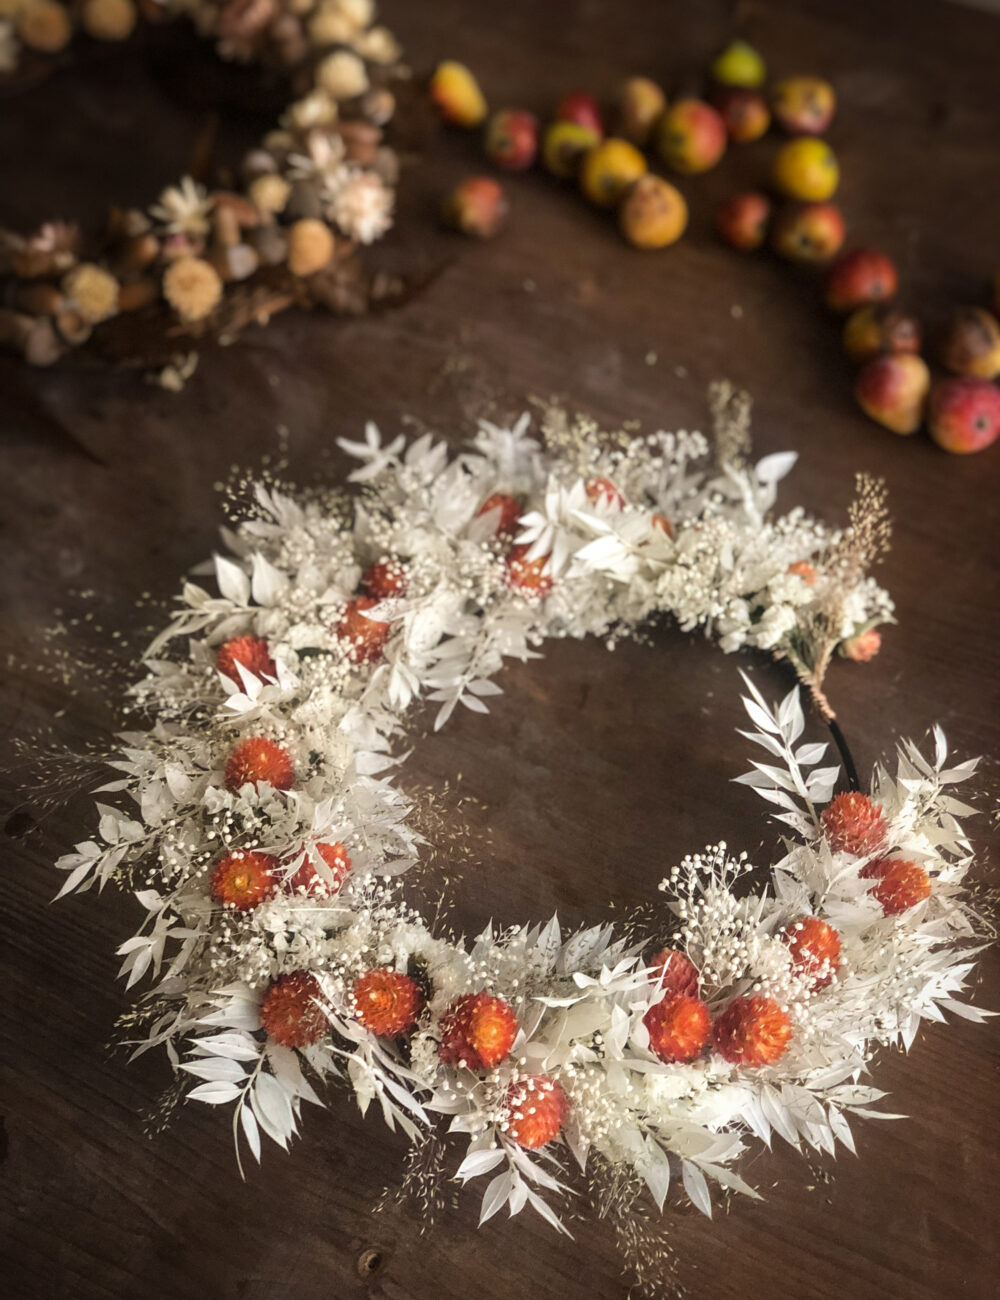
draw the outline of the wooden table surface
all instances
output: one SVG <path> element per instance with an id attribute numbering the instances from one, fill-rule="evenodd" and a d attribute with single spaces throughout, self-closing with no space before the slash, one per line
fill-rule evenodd
<path id="1" fill-rule="evenodd" d="M 394 431 L 404 416 L 460 440 L 478 413 L 514 414 L 535 397 L 557 396 L 609 423 L 634 418 L 648 428 L 700 425 L 707 381 L 723 374 L 755 393 L 758 448 L 803 453 L 783 498 L 837 517 L 861 468 L 887 477 L 896 518 L 896 544 L 883 573 L 900 617 L 874 664 L 835 666 L 829 687 L 859 761 L 867 768 L 900 734 L 920 737 L 939 720 L 959 753 L 998 753 L 998 448 L 974 459 L 947 458 L 922 437 L 900 440 L 866 422 L 850 401 L 850 375 L 810 279 L 764 257 L 742 259 L 713 242 L 709 215 L 718 196 L 763 177 L 772 141 L 738 150 L 714 174 L 684 184 L 693 212 L 689 237 L 661 255 L 632 252 L 601 217 L 539 175 L 510 180 L 514 219 L 499 242 L 475 247 L 439 231 L 433 214 L 443 188 L 480 165 L 472 139 L 440 132 L 422 115 L 410 119 L 400 227 L 373 260 L 438 278 L 402 309 L 350 322 L 295 314 L 211 352 L 179 396 L 81 357 L 44 374 L 1 362 L 3 782 L 0 1110 L 0 1290 L 7 1297 L 317 1300 L 364 1295 L 392 1300 L 574 1296 L 615 1300 L 629 1293 L 609 1230 L 585 1222 L 570 1243 L 527 1214 L 476 1231 L 474 1195 L 425 1234 L 413 1209 L 372 1207 L 400 1170 L 402 1143 L 335 1093 L 288 1157 L 272 1149 L 242 1184 L 223 1117 L 192 1105 L 157 1139 L 144 1139 L 141 1118 L 167 1081 L 152 1054 L 130 1067 L 104 1048 L 124 1003 L 114 953 L 136 919 L 129 898 L 87 896 L 53 905 L 55 856 L 91 831 L 86 798 L 49 813 L 23 782 L 25 763 L 12 742 L 45 728 L 69 746 L 105 741 L 115 722 L 104 698 L 124 677 L 105 650 L 118 636 L 134 645 L 155 615 L 140 601 L 170 598 L 182 572 L 210 551 L 221 512 L 215 483 L 285 446 L 298 480 L 341 472 L 334 441 L 373 417 Z M 779 71 L 820 71 L 835 80 L 842 108 L 830 136 L 844 163 L 843 203 L 855 237 L 893 252 L 921 311 L 976 300 L 999 261 L 1000 19 L 922 0 L 819 0 L 747 4 L 508 0 L 504 5 L 395 0 L 384 7 L 420 73 L 445 54 L 475 66 L 491 99 L 543 109 L 576 86 L 606 94 L 633 71 L 681 84 L 739 24 Z M 489 721 L 465 713 L 415 752 L 406 780 L 455 785 L 477 800 L 461 813 L 482 840 L 482 867 L 458 886 L 456 916 L 471 929 L 491 918 L 597 920 L 648 898 L 676 858 L 717 838 L 766 854 L 776 841 L 750 791 L 728 783 L 744 766 L 736 660 L 679 633 L 660 634 L 653 647 L 556 644 L 537 665 L 510 670 Z M 909 1056 L 884 1053 L 873 1077 L 908 1120 L 857 1125 L 859 1159 L 805 1160 L 787 1148 L 752 1154 L 743 1172 L 766 1196 L 706 1220 L 678 1202 L 662 1216 L 684 1295 L 709 1299 L 995 1296 L 1000 1265 L 996 1031 L 961 1021 L 923 1031 Z M 142 202 L 181 170 L 199 125 L 198 109 L 162 99 L 159 76 L 141 57 L 60 74 L 0 112 L 0 221 L 28 223 L 56 213 L 96 218 L 106 195 Z M 1000 1008 L 1000 961 L 994 949 L 982 960 L 978 1002 Z M 38 667 L 44 654 L 92 664 L 69 685 Z M 258 124 L 243 118 L 223 132 L 223 149 L 248 140 Z M 786 686 L 776 667 L 757 664 L 757 679 L 773 694 Z M 996 794 L 996 762 L 988 763 L 981 791 Z"/>

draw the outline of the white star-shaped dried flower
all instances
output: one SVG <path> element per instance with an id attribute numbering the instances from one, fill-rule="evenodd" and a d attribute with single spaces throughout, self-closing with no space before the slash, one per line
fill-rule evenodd
<path id="1" fill-rule="evenodd" d="M 385 447 L 382 447 L 382 440 L 380 431 L 374 423 L 369 421 L 365 427 L 365 442 L 360 442 L 343 439 L 337 439 L 337 445 L 348 454 L 364 462 L 361 468 L 352 472 L 348 478 L 353 482 L 367 482 L 400 463 L 399 458 L 406 441 L 403 435 L 399 435 Z"/>
<path id="2" fill-rule="evenodd" d="M 376 173 L 357 169 L 349 169 L 348 173 L 336 187 L 328 203 L 328 213 L 342 233 L 362 244 L 370 244 L 382 236 L 392 226 L 393 193 Z"/>
<path id="3" fill-rule="evenodd" d="M 188 235 L 198 237 L 206 235 L 210 228 L 210 216 L 213 204 L 204 187 L 195 182 L 190 176 L 185 176 L 178 184 L 164 189 L 155 204 L 150 206 L 149 213 L 167 233 Z"/>

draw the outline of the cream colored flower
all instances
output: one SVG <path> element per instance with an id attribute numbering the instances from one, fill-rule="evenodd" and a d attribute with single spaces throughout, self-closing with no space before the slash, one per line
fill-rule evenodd
<path id="1" fill-rule="evenodd" d="M 281 119 L 282 125 L 299 130 L 306 130 L 315 126 L 329 125 L 336 121 L 338 116 L 338 108 L 336 103 L 327 92 L 320 88 L 316 88 L 307 95 L 289 105 Z"/>
<path id="2" fill-rule="evenodd" d="M 363 244 L 372 243 L 386 232 L 392 224 L 393 193 L 373 171 L 357 171 L 338 188 L 329 206 L 331 214 L 338 228 L 351 238 Z"/>
<path id="3" fill-rule="evenodd" d="M 110 273 L 95 264 L 84 262 L 69 271 L 62 281 L 63 292 L 74 303 L 79 314 L 88 324 L 96 324 L 115 315 L 118 310 L 119 283 Z"/>
<path id="4" fill-rule="evenodd" d="M 156 204 L 149 208 L 151 216 L 161 224 L 167 232 L 197 237 L 205 236 L 210 230 L 210 216 L 213 205 L 204 188 L 188 177 L 184 177 L 178 185 L 167 187 L 160 195 Z"/>
<path id="5" fill-rule="evenodd" d="M 222 281 L 215 268 L 203 259 L 187 256 L 178 259 L 169 266 L 164 274 L 162 285 L 165 298 L 185 322 L 197 321 L 210 314 L 221 298 L 223 289 Z"/>

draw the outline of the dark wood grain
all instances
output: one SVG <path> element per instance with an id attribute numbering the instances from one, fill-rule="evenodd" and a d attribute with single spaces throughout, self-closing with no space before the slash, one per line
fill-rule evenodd
<path id="1" fill-rule="evenodd" d="M 166 1081 L 161 1063 L 146 1057 L 130 1068 L 104 1048 L 123 1003 L 113 953 L 135 920 L 129 901 L 113 895 L 47 904 L 56 887 L 51 860 L 91 827 L 85 799 L 48 816 L 25 791 L 12 739 L 46 726 L 69 744 L 106 736 L 114 723 L 101 698 L 117 670 L 101 653 L 115 631 L 134 643 L 155 615 L 136 601 L 171 596 L 179 574 L 211 549 L 220 510 L 212 484 L 278 450 L 282 427 L 297 478 L 340 473 L 334 442 L 372 416 L 393 429 L 403 416 L 459 439 L 478 412 L 515 413 L 534 396 L 560 395 L 603 420 L 691 427 L 703 422 L 706 381 L 723 374 L 755 392 L 758 447 L 804 453 L 785 497 L 834 516 L 848 501 L 855 468 L 887 476 L 898 527 L 885 575 L 900 616 L 873 665 L 836 667 L 830 689 L 860 763 L 866 767 L 901 733 L 919 736 L 939 720 L 960 753 L 998 753 L 998 451 L 964 461 L 869 426 L 850 404 L 849 375 L 809 277 L 721 250 L 709 235 L 713 199 L 763 174 L 771 144 L 748 147 L 713 174 L 685 185 L 694 211 L 689 238 L 660 256 L 631 252 L 603 219 L 539 176 L 510 181 L 514 218 L 502 241 L 478 248 L 439 232 L 433 215 L 443 187 L 480 165 L 468 140 L 412 117 L 400 226 L 375 259 L 412 272 L 443 269 L 431 288 L 399 311 L 348 323 L 293 313 L 229 349 L 209 351 L 184 393 L 174 396 L 80 358 L 44 374 L 2 361 L 2 719 L 7 817 L 2 856 L 0 1290 L 9 1297 L 313 1300 L 360 1295 L 396 1300 L 575 1295 L 615 1300 L 628 1294 L 609 1232 L 583 1223 L 570 1244 L 527 1216 L 476 1232 L 473 1197 L 426 1235 L 410 1210 L 371 1208 L 398 1173 L 402 1144 L 335 1093 L 288 1158 L 275 1151 L 241 1184 L 221 1115 L 192 1106 L 157 1140 L 142 1138 L 140 1117 Z M 394 3 L 384 5 L 419 72 L 445 53 L 472 63 L 494 102 L 544 106 L 577 85 L 608 93 L 630 71 L 683 79 L 740 23 L 778 71 L 819 70 L 835 79 L 843 108 L 830 136 L 844 163 L 844 204 L 855 233 L 897 255 L 914 302 L 928 313 L 955 299 L 978 300 L 997 259 L 1000 22 L 984 14 L 915 0 L 813 0 L 809 3 L 627 3 Z M 484 841 L 482 871 L 459 886 L 456 915 L 471 929 L 489 918 L 598 920 L 646 899 L 676 857 L 718 836 L 750 850 L 773 842 L 750 792 L 728 782 L 740 769 L 737 661 L 680 634 L 660 633 L 652 647 L 555 644 L 537 666 L 509 671 L 490 721 L 464 715 L 417 750 L 406 779 L 440 784 L 461 774 L 461 790 L 481 801 L 464 814 Z M 961 1022 L 924 1031 L 908 1058 L 886 1053 L 874 1076 L 910 1120 L 858 1127 L 860 1158 L 809 1164 L 787 1149 L 753 1155 L 744 1171 L 767 1197 L 707 1221 L 676 1204 L 663 1217 L 685 1293 L 710 1300 L 853 1296 L 924 1300 L 995 1295 L 1000 1264 L 996 1032 Z M 96 220 L 103 194 L 142 199 L 180 168 L 199 127 L 199 112 L 164 99 L 161 79 L 143 61 L 107 74 L 63 72 L 0 114 L 0 221 L 32 222 L 60 208 Z M 77 620 L 57 644 L 95 664 L 95 678 L 64 687 L 33 668 L 57 609 Z M 1000 1007 L 1000 961 L 994 951 L 983 958 L 979 1002 Z M 226 148 L 252 138 L 255 121 L 234 120 Z M 776 668 L 758 664 L 757 677 L 772 692 L 784 685 Z"/>

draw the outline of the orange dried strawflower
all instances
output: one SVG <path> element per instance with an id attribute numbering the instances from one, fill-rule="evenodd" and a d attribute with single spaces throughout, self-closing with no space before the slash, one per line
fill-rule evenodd
<path id="1" fill-rule="evenodd" d="M 792 957 L 793 970 L 800 974 L 815 974 L 812 984 L 813 989 L 825 988 L 832 980 L 841 965 L 841 940 L 838 931 L 822 919 L 812 916 L 804 916 L 783 928 L 779 937 L 786 943 Z"/>
<path id="2" fill-rule="evenodd" d="M 424 1005 L 424 995 L 415 980 L 403 973 L 387 968 L 374 968 L 362 974 L 356 981 L 353 989 L 357 1018 L 366 1029 L 381 1037 L 396 1037 L 406 1032 L 414 1026 Z"/>
<path id="3" fill-rule="evenodd" d="M 821 819 L 826 837 L 833 851 L 845 851 L 860 857 L 875 852 L 886 845 L 888 831 L 882 809 L 867 796 L 859 792 L 850 791 L 836 795 L 823 811 Z"/>
<path id="4" fill-rule="evenodd" d="M 380 600 L 395 596 L 401 596 L 406 593 L 408 582 L 406 571 L 400 560 L 393 559 L 388 561 L 378 561 L 370 565 L 362 576 L 361 585 L 367 595 L 376 600 Z"/>
<path id="5" fill-rule="evenodd" d="M 711 1034 L 711 1018 L 707 1005 L 695 996 L 680 994 L 668 996 L 648 1009 L 642 1020 L 649 1034 L 649 1048 L 662 1061 L 667 1063 L 692 1061 L 700 1055 Z"/>
<path id="6" fill-rule="evenodd" d="M 378 604 L 377 600 L 369 596 L 358 596 L 349 601 L 337 626 L 337 634 L 343 640 L 349 643 L 348 654 L 353 663 L 360 664 L 375 661 L 381 657 L 391 631 L 389 623 L 368 617 L 365 612 Z"/>
<path id="7" fill-rule="evenodd" d="M 489 1069 L 500 1063 L 509 1053 L 516 1037 L 519 1026 L 512 1007 L 504 999 L 481 992 L 460 997 L 451 1004 L 440 1023 L 442 1037 L 439 1052 L 441 1060 L 449 1064 L 464 1065 L 473 1070 Z"/>
<path id="8" fill-rule="evenodd" d="M 496 535 L 510 540 L 516 535 L 518 522 L 523 511 L 522 503 L 516 496 L 496 492 L 485 500 L 477 512 L 477 518 L 498 511 Z"/>
<path id="9" fill-rule="evenodd" d="M 686 954 L 674 949 L 663 949 L 654 956 L 650 964 L 651 970 L 651 978 L 658 980 L 665 995 L 682 994 L 690 996 L 697 996 L 699 989 L 699 974 L 697 968 Z"/>
<path id="10" fill-rule="evenodd" d="M 351 860 L 343 843 L 317 843 L 315 847 L 332 876 L 331 881 L 318 872 L 313 862 L 306 856 L 291 876 L 286 879 L 286 887 L 293 892 L 303 892 L 315 897 L 329 897 L 337 892 L 350 870 Z"/>
<path id="11" fill-rule="evenodd" d="M 287 751 L 275 741 L 262 737 L 251 737 L 239 743 L 230 754 L 225 766 L 225 785 L 230 791 L 236 793 L 247 783 L 251 783 L 256 787 L 265 782 L 282 791 L 290 789 L 295 779 L 294 767 Z"/>
<path id="12" fill-rule="evenodd" d="M 236 666 L 238 662 L 248 671 L 259 677 L 266 675 L 274 677 L 277 671 L 266 640 L 249 635 L 228 639 L 218 650 L 216 664 L 218 670 L 242 688 L 242 681 Z"/>
<path id="13" fill-rule="evenodd" d="M 877 883 L 868 890 L 881 905 L 885 916 L 894 916 L 903 913 L 929 897 L 931 893 L 931 879 L 926 870 L 913 861 L 901 859 L 881 859 L 866 866 L 859 874 L 865 878 L 875 878 Z"/>
<path id="14" fill-rule="evenodd" d="M 569 1105 L 565 1092 L 557 1081 L 547 1076 L 537 1076 L 523 1080 L 511 1087 L 506 1096 L 507 1126 L 506 1135 L 523 1147 L 530 1150 L 539 1149 L 558 1136 L 568 1115 Z"/>
<path id="15" fill-rule="evenodd" d="M 289 1048 L 306 1047 L 320 1040 L 328 1030 L 328 1021 L 322 1009 L 315 1000 L 323 994 L 316 977 L 307 971 L 299 970 L 279 976 L 270 984 L 263 997 L 260 1010 L 261 1022 L 269 1037 L 282 1046 Z"/>
<path id="16" fill-rule="evenodd" d="M 251 911 L 275 891 L 279 861 L 270 854 L 254 851 L 243 851 L 237 850 L 225 854 L 217 863 L 213 871 L 210 884 L 211 895 L 217 903 L 242 911 Z"/>
<path id="17" fill-rule="evenodd" d="M 552 578 L 545 570 L 549 559 L 548 555 L 528 560 L 527 556 L 530 549 L 529 545 L 522 544 L 512 547 L 507 561 L 508 571 L 508 585 L 529 595 L 545 596 L 552 588 Z"/>
<path id="18" fill-rule="evenodd" d="M 775 1062 L 784 1054 L 792 1035 L 792 1028 L 788 1015 L 773 999 L 760 995 L 735 998 L 717 1020 L 714 1027 L 714 1042 L 719 1053 L 731 1064 L 751 1068 L 761 1067 Z"/>

